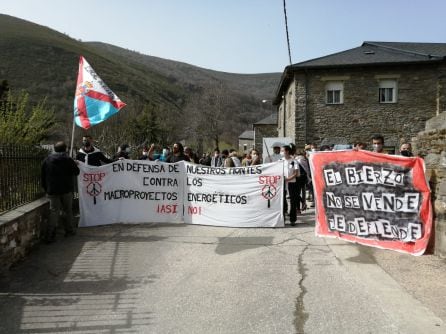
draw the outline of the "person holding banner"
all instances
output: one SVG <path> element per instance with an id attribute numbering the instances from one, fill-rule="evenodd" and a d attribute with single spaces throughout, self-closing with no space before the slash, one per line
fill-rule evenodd
<path id="1" fill-rule="evenodd" d="M 80 161 L 92 166 L 100 166 L 104 164 L 112 163 L 113 161 L 109 159 L 97 148 L 93 146 L 93 138 L 89 135 L 85 135 L 83 138 L 83 146 L 79 151 L 76 156 L 76 160 Z"/>
<path id="2" fill-rule="evenodd" d="M 367 144 L 362 142 L 356 142 L 354 145 L 354 150 L 365 150 L 367 148 Z"/>
<path id="3" fill-rule="evenodd" d="M 409 157 L 413 157 L 412 148 L 411 143 L 403 143 L 400 148 L 400 153 L 402 156 Z"/>
<path id="4" fill-rule="evenodd" d="M 281 147 L 283 144 L 279 142 L 274 142 L 272 145 L 273 150 L 273 154 L 271 155 L 270 156 L 268 152 L 268 156 L 264 158 L 264 162 L 267 163 L 278 161 L 281 159 L 282 159 L 281 151 Z"/>
<path id="5" fill-rule="evenodd" d="M 384 150 L 384 137 L 381 135 L 380 135 L 377 134 L 372 137 L 372 142 L 373 152 L 380 153 L 385 153 Z"/>
<path id="6" fill-rule="evenodd" d="M 299 165 L 297 161 L 291 156 L 292 149 L 290 145 L 286 145 L 282 147 L 283 149 L 283 153 L 284 157 L 280 160 L 284 162 L 284 175 L 285 179 L 284 192 L 284 216 L 288 210 L 288 204 L 286 198 L 286 193 L 288 189 L 290 204 L 290 214 L 289 212 L 291 226 L 295 226 L 297 218 L 297 212 L 299 197 L 298 195 L 297 178 L 299 175 Z"/>

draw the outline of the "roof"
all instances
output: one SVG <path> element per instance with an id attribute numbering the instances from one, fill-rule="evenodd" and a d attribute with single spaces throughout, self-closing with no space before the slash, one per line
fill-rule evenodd
<path id="1" fill-rule="evenodd" d="M 351 65 L 402 63 L 427 62 L 446 59 L 446 43 L 408 43 L 386 42 L 365 42 L 359 47 L 326 56 L 295 64 L 290 67 L 295 68 L 308 68 L 332 66 L 342 66 Z"/>
<path id="2" fill-rule="evenodd" d="M 273 114 L 253 124 L 256 125 L 277 125 L 278 121 L 277 113 L 273 113 Z"/>
<path id="3" fill-rule="evenodd" d="M 295 71 L 311 69 L 336 68 L 359 66 L 390 65 L 401 64 L 428 63 L 432 63 L 446 60 L 446 43 L 422 43 L 400 42 L 381 42 L 365 41 L 361 46 L 351 49 L 287 66 L 284 71 L 279 85 L 274 103 L 277 104 L 279 101 L 280 94 L 292 79 Z"/>
<path id="4" fill-rule="evenodd" d="M 237 138 L 242 139 L 254 140 L 254 131 L 252 130 L 247 130 L 245 131 Z"/>

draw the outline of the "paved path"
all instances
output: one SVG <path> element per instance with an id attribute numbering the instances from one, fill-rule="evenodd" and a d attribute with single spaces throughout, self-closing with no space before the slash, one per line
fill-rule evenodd
<path id="1" fill-rule="evenodd" d="M 0 333 L 272 333 L 446 333 L 445 262 L 432 256 L 420 258 L 314 237 L 313 215 L 308 211 L 297 226 L 277 229 L 240 229 L 171 224 L 121 225 L 80 229 L 77 236 L 39 247 L 27 259 L 0 278 Z M 431 265 L 427 279 L 422 280 L 426 262 Z M 401 269 L 406 269 L 406 275 L 400 273 Z"/>

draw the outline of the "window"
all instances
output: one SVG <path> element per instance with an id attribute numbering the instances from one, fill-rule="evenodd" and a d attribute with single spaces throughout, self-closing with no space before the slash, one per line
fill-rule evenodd
<path id="1" fill-rule="evenodd" d="M 382 103 L 396 103 L 397 101 L 397 81 L 395 80 L 381 80 L 383 81 L 379 81 L 379 102 Z"/>
<path id="2" fill-rule="evenodd" d="M 343 82 L 330 82 L 326 84 L 326 104 L 342 104 L 343 102 Z"/>

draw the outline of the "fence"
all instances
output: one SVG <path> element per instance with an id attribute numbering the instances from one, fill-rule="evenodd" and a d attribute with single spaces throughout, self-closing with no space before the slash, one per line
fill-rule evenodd
<path id="1" fill-rule="evenodd" d="M 44 191 L 40 184 L 41 166 L 42 161 L 48 155 L 49 151 L 35 146 L 7 145 L 0 144 L 0 214 L 32 201 L 44 195 Z"/>

